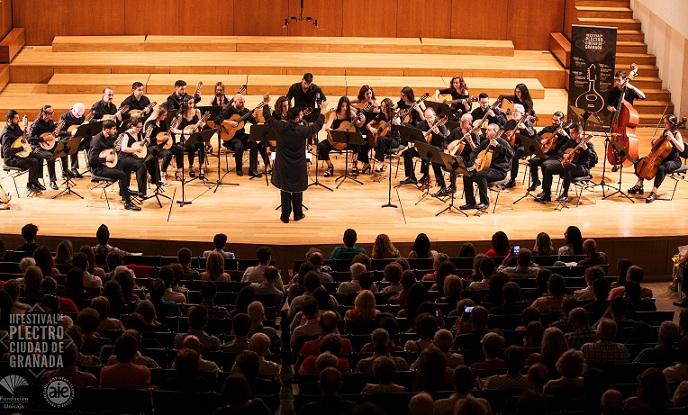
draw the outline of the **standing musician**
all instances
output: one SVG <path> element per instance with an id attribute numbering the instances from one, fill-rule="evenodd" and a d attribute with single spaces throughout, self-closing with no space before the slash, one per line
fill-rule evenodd
<path id="1" fill-rule="evenodd" d="M 359 118 L 348 97 L 343 95 L 339 100 L 335 111 L 330 114 L 325 127 L 325 131 L 337 130 L 344 121 L 349 122 L 357 128 L 361 128 L 365 123 L 365 118 Z M 329 177 L 334 174 L 334 167 L 330 159 L 329 152 L 336 149 L 328 139 L 327 139 L 318 143 L 317 156 L 319 160 L 324 160 L 328 167 L 322 176 Z M 353 155 L 352 168 L 352 174 L 357 174 L 358 170 L 356 165 L 357 161 L 358 148 L 352 148 Z"/>
<path id="2" fill-rule="evenodd" d="M 132 84 L 132 94 L 125 98 L 124 101 L 120 104 L 120 108 L 128 105 L 128 110 L 123 114 L 123 118 L 126 119 L 130 118 L 129 111 L 135 110 L 142 111 L 146 109 L 151 103 L 148 97 L 144 96 L 144 85 L 140 82 L 137 81 Z"/>
<path id="3" fill-rule="evenodd" d="M 450 94 L 452 99 L 452 100 L 461 99 L 467 99 L 467 100 L 462 103 L 453 103 L 449 106 L 452 110 L 450 119 L 455 121 L 460 119 L 462 114 L 469 112 L 471 110 L 472 104 L 468 99 L 470 97 L 466 82 L 462 76 L 455 76 L 450 81 L 448 88 L 439 89 L 434 92 L 437 97 L 441 94 Z"/>
<path id="4" fill-rule="evenodd" d="M 103 90 L 103 94 L 101 100 L 97 101 L 92 105 L 91 110 L 93 114 L 93 119 L 97 120 L 101 120 L 106 115 L 116 115 L 116 119 L 121 122 L 122 118 L 122 114 L 120 112 L 118 115 L 117 106 L 113 103 L 114 95 L 114 91 L 109 87 L 105 87 Z"/>
<path id="5" fill-rule="evenodd" d="M 514 131 L 515 136 L 514 155 L 511 168 L 510 179 L 506 186 L 507 188 L 511 188 L 515 186 L 519 168 L 519 160 L 527 155 L 526 151 L 519 138 L 521 136 L 534 137 L 536 133 L 534 128 L 525 118 L 525 108 L 520 104 L 514 104 L 512 115 L 512 119 L 507 122 L 505 126 L 505 131 Z"/>
<path id="6" fill-rule="evenodd" d="M 497 124 L 489 124 L 486 130 L 486 137 L 475 149 L 471 154 L 468 165 L 475 167 L 477 156 L 484 150 L 492 149 L 492 156 L 490 166 L 486 169 L 482 171 L 478 171 L 474 168 L 467 174 L 463 176 L 463 183 L 464 187 L 466 204 L 459 207 L 463 210 L 475 209 L 484 210 L 489 206 L 488 187 L 488 182 L 494 182 L 504 179 L 510 167 L 514 153 L 513 149 L 509 143 L 498 135 L 500 128 Z M 476 205 L 473 183 L 477 184 L 479 193 L 480 203 Z"/>
<path id="7" fill-rule="evenodd" d="M 528 161 L 531 175 L 531 183 L 527 191 L 534 191 L 541 183 L 539 177 L 538 170 L 546 163 L 558 163 L 561 155 L 559 150 L 567 144 L 570 138 L 569 134 L 563 126 L 564 113 L 560 111 L 556 111 L 552 117 L 552 124 L 543 128 L 538 135 L 541 137 L 548 133 L 554 135 L 554 140 L 556 140 L 556 145 L 552 146 L 544 155 L 544 157 L 535 156 Z"/>
<path id="8" fill-rule="evenodd" d="M 533 101 L 528 88 L 524 83 L 520 83 L 516 85 L 514 90 L 514 94 L 505 96 L 500 94 L 500 98 L 506 99 L 510 101 L 514 104 L 518 104 L 522 105 L 525 110 L 525 114 L 533 116 L 536 115 L 534 111 L 533 105 Z"/>
<path id="9" fill-rule="evenodd" d="M 182 115 L 180 124 L 174 129 L 172 131 L 179 139 L 179 143 L 181 143 L 187 152 L 189 164 L 189 176 L 194 177 L 196 176 L 193 165 L 196 152 L 199 154 L 199 178 L 204 179 L 205 177 L 204 167 L 205 157 L 205 143 L 199 142 L 191 146 L 185 143 L 188 138 L 184 133 L 184 128 L 188 126 L 193 126 L 197 124 L 201 118 L 200 110 L 195 107 L 195 101 L 191 99 L 183 101 L 178 113 Z M 203 128 L 204 124 L 199 127 Z"/>
<path id="10" fill-rule="evenodd" d="M 584 137 L 582 133 L 582 126 L 573 123 L 570 128 L 571 137 L 564 146 L 560 147 L 558 154 L 563 162 L 552 162 L 548 161 L 542 164 L 543 172 L 543 181 L 542 186 L 543 192 L 538 195 L 535 200 L 542 203 L 551 201 L 551 188 L 554 174 L 559 174 L 563 177 L 562 191 L 557 200 L 559 202 L 569 202 L 568 191 L 571 183 L 574 177 L 577 177 L 589 175 L 591 169 L 597 162 L 598 158 L 593 145 L 591 142 L 584 142 Z M 573 149 L 577 146 L 581 149 L 580 153 L 576 159 L 567 162 L 566 149 Z"/>
<path id="11" fill-rule="evenodd" d="M 171 95 L 167 97 L 167 104 L 166 106 L 168 111 L 175 111 L 180 109 L 184 100 L 193 100 L 195 104 L 201 101 L 201 97 L 200 93 L 196 93 L 192 96 L 186 93 L 186 89 L 187 83 L 183 80 L 176 80 L 174 86 L 175 90 Z"/>
<path id="12" fill-rule="evenodd" d="M 398 132 L 396 126 L 400 124 L 399 118 L 394 115 L 395 105 L 391 99 L 385 98 L 381 102 L 379 111 L 370 123 L 366 124 L 366 128 L 370 134 L 381 133 L 379 124 L 382 122 L 391 124 L 388 134 L 383 136 L 378 136 L 377 141 L 377 145 L 375 149 L 375 157 L 377 163 L 375 168 L 376 172 L 382 172 L 384 168 L 384 159 L 385 155 L 390 154 L 392 150 L 400 146 L 400 141 Z M 377 126 L 374 129 L 373 122 Z"/>
<path id="13" fill-rule="evenodd" d="M 24 134 L 19 125 L 19 115 L 17 111 L 10 109 L 7 113 L 6 124 L 0 136 L 2 153 L 4 164 L 7 166 L 28 170 L 28 175 L 27 190 L 34 192 L 40 192 L 47 189 L 37 181 L 42 177 L 42 160 L 32 153 L 28 157 L 24 158 L 15 155 L 22 151 L 22 148 L 12 148 L 13 142 Z"/>
<path id="14" fill-rule="evenodd" d="M 68 132 L 69 127 L 82 125 L 85 121 L 84 112 L 85 114 L 85 107 L 83 103 L 78 102 L 73 105 L 72 109 L 62 114 L 60 120 L 65 123 L 61 132 L 61 136 L 69 137 L 70 136 Z M 77 152 L 70 155 L 71 170 L 67 172 L 68 174 L 66 178 L 81 178 L 82 176 L 78 170 L 79 168 L 78 151 L 89 149 L 90 139 L 85 138 L 80 143 Z M 66 169 L 66 164 L 63 158 L 63 168 Z M 76 135 L 76 129 L 74 129 L 71 136 Z"/>
<path id="15" fill-rule="evenodd" d="M 625 71 L 621 70 L 615 73 L 614 81 L 614 85 L 609 91 L 607 97 L 607 110 L 612 114 L 612 119 L 615 113 L 620 106 L 622 99 L 633 105 L 635 99 L 645 100 L 646 96 L 643 91 L 631 84 L 628 74 Z M 612 172 L 618 171 L 620 165 L 613 165 Z"/>
<path id="16" fill-rule="evenodd" d="M 269 96 L 264 96 L 263 114 L 267 124 L 275 130 L 279 144 L 277 148 L 273 174 L 270 182 L 281 191 L 281 221 L 288 224 L 293 209 L 295 222 L 305 218 L 303 211 L 303 192 L 308 188 L 308 181 L 306 159 L 306 142 L 307 138 L 317 133 L 323 127 L 324 117 L 322 113 L 315 122 L 302 125 L 303 111 L 299 108 L 293 108 L 288 111 L 288 123 L 274 118 L 270 115 Z M 326 110 L 327 103 L 324 101 L 322 110 Z"/>
<path id="17" fill-rule="evenodd" d="M 139 211 L 142 209 L 131 201 L 131 192 L 129 188 L 131 172 L 135 170 L 137 166 L 132 163 L 120 158 L 114 168 L 106 167 L 105 162 L 113 162 L 116 158 L 116 154 L 111 154 L 104 158 L 100 155 L 102 151 L 109 149 L 120 150 L 120 146 L 115 144 L 116 126 L 115 122 L 111 120 L 107 120 L 103 122 L 103 130 L 92 138 L 88 158 L 93 174 L 111 179 L 118 180 L 120 189 L 120 195 L 124 202 L 124 209 L 135 211 Z"/>
<path id="18" fill-rule="evenodd" d="M 657 191 L 667 174 L 677 170 L 682 164 L 680 159 L 680 155 L 685 152 L 686 147 L 681 134 L 678 128 L 678 118 L 673 114 L 668 114 L 663 118 L 664 130 L 661 136 L 652 138 L 651 143 L 654 149 L 655 144 L 660 140 L 665 139 L 670 143 L 671 149 L 668 155 L 662 159 L 657 168 L 654 178 L 654 182 L 652 190 L 646 199 L 647 204 L 653 202 L 657 197 Z M 643 186 L 644 178 L 637 173 L 639 164 L 636 164 L 636 173 L 638 180 L 634 186 L 628 189 L 628 193 L 642 195 L 644 192 Z"/>
<path id="19" fill-rule="evenodd" d="M 39 116 L 31 125 L 29 129 L 30 133 L 29 142 L 33 147 L 33 153 L 39 158 L 46 160 L 50 181 L 50 188 L 54 190 L 58 190 L 55 167 L 54 150 L 47 150 L 42 148 L 39 143 L 46 141 L 41 135 L 46 133 L 53 134 L 56 128 L 56 123 L 53 121 L 54 111 L 51 105 L 45 105 L 41 108 Z M 66 156 L 61 159 L 62 167 L 62 176 L 67 178 L 67 158 Z"/>
<path id="20" fill-rule="evenodd" d="M 231 140 L 223 142 L 223 146 L 234 152 L 235 163 L 236 167 L 236 173 L 239 177 L 243 175 L 243 157 L 244 151 L 248 148 L 250 149 L 249 158 L 249 170 L 248 172 L 251 177 L 256 177 L 261 176 L 257 171 L 258 154 L 259 150 L 266 167 L 269 163 L 267 156 L 266 145 L 262 142 L 258 145 L 249 139 L 249 134 L 245 132 L 245 127 L 240 128 L 242 129 L 237 130 Z M 258 123 L 253 114 L 249 115 L 250 110 L 245 107 L 245 98 L 240 94 L 236 94 L 231 105 L 225 107 L 221 112 L 216 119 L 216 124 L 222 128 L 222 122 L 229 119 L 232 115 L 238 115 L 241 117 L 247 116 L 245 121 L 254 124 Z M 238 126 L 238 121 L 229 121 L 230 126 L 234 128 Z"/>
<path id="21" fill-rule="evenodd" d="M 305 73 L 302 78 L 301 82 L 295 83 L 291 85 L 286 95 L 289 100 L 294 100 L 293 105 L 294 108 L 298 108 L 315 107 L 317 102 L 326 100 L 326 98 L 319 86 L 313 83 L 313 75 L 310 73 Z"/>
<path id="22" fill-rule="evenodd" d="M 449 131 L 445 125 L 436 126 L 438 119 L 434 110 L 428 107 L 424 112 L 424 120 L 419 123 L 418 128 L 424 132 L 431 132 L 429 144 L 435 147 L 439 150 L 443 150 L 447 143 L 447 138 L 449 135 Z M 436 182 L 440 189 L 433 196 L 438 197 L 450 195 L 450 190 L 446 188 L 442 166 L 432 162 L 432 166 Z"/>
<path id="23" fill-rule="evenodd" d="M 448 138 L 448 147 L 445 152 L 461 158 L 466 166 L 471 161 L 471 155 L 481 143 L 480 136 L 475 132 L 473 132 L 473 119 L 470 113 L 466 113 L 461 116 L 459 128 L 455 129 Z M 456 173 L 452 172 L 450 174 L 450 186 L 449 191 L 453 193 L 456 191 Z M 460 142 L 465 142 L 462 149 L 459 153 L 457 147 Z"/>
<path id="24" fill-rule="evenodd" d="M 372 87 L 368 85 L 363 85 L 360 89 L 358 93 L 357 98 L 351 103 L 359 109 L 369 112 L 376 112 L 379 110 L 380 104 L 377 99 L 374 91 Z"/>
<path id="25" fill-rule="evenodd" d="M 211 106 L 224 106 L 229 103 L 229 99 L 226 97 L 224 84 L 221 82 L 216 82 L 214 89 L 215 93 L 210 103 Z"/>
<path id="26" fill-rule="evenodd" d="M 153 127 L 151 134 L 149 152 L 156 160 L 155 166 L 153 166 L 157 172 L 157 158 L 162 158 L 162 162 L 161 173 L 156 173 L 160 182 L 165 183 L 167 179 L 167 170 L 174 155 L 177 168 L 174 176 L 181 181 L 182 178 L 182 169 L 184 150 L 182 146 L 174 143 L 168 151 L 160 147 L 174 138 L 169 134 L 170 125 L 167 119 L 167 115 L 168 111 L 162 106 L 156 106 L 148 119 L 144 125 L 144 132 L 151 124 Z M 158 137 L 159 133 L 164 133 L 162 136 Z M 153 174 L 149 166 L 149 171 Z"/>
<path id="27" fill-rule="evenodd" d="M 474 121 L 481 120 L 488 112 L 488 116 L 486 119 L 489 124 L 496 124 L 503 128 L 507 121 L 505 115 L 498 109 L 492 110 L 488 94 L 483 92 L 479 94 L 479 107 L 475 108 L 471 113 L 472 117 Z"/>
<path id="28" fill-rule="evenodd" d="M 148 170 L 147 166 L 153 163 L 157 164 L 157 159 L 152 158 L 147 162 L 134 156 L 134 149 L 131 147 L 134 142 L 142 141 L 144 137 L 142 133 L 143 129 L 143 121 L 137 118 L 129 121 L 129 128 L 120 135 L 120 147 L 119 156 L 122 161 L 128 165 L 130 165 L 132 170 L 136 172 L 138 188 L 138 195 L 145 198 L 147 187 L 147 174 Z M 152 177 L 153 182 L 157 182 L 156 178 Z M 151 168 L 151 171 L 156 170 Z"/>

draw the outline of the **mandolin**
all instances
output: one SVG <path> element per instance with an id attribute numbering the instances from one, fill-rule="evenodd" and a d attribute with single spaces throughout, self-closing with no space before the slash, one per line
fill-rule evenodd
<path id="1" fill-rule="evenodd" d="M 535 116 L 525 115 L 524 118 L 516 122 L 516 126 L 512 130 L 508 130 L 505 134 L 509 143 L 510 143 L 512 147 L 516 147 L 516 141 L 518 134 L 517 132 L 521 123 L 527 126 L 528 123 L 535 123 L 537 119 Z"/>
<path id="2" fill-rule="evenodd" d="M 28 118 L 25 114 L 22 118 L 22 124 L 24 129 L 23 134 L 15 139 L 11 145 L 11 148 L 22 148 L 23 150 L 15 154 L 16 157 L 22 158 L 26 158 L 32 153 L 32 148 L 28 141 L 29 131 Z"/>
<path id="3" fill-rule="evenodd" d="M 588 133 L 581 142 L 576 145 L 575 147 L 564 150 L 564 154 L 562 160 L 562 164 L 571 164 L 576 162 L 582 151 L 583 144 L 588 143 L 594 137 Z"/>
<path id="4" fill-rule="evenodd" d="M 106 114 L 102 116 L 101 121 L 108 120 L 113 120 L 117 118 L 121 117 L 122 114 L 128 111 L 129 107 L 128 105 L 123 105 L 123 106 L 119 108 L 115 114 Z"/>
<path id="5" fill-rule="evenodd" d="M 411 116 L 411 112 L 421 103 L 429 98 L 431 96 L 427 93 L 425 93 L 416 101 L 410 107 L 400 111 L 399 116 L 403 123 L 409 123 L 412 121 Z"/>
<path id="6" fill-rule="evenodd" d="M 105 159 L 110 156 L 114 156 L 114 159 L 111 161 L 104 161 L 104 165 L 109 168 L 115 168 L 118 162 L 118 158 L 116 148 L 121 145 L 121 136 L 115 140 L 114 147 L 103 150 L 99 153 L 99 157 Z"/>
<path id="7" fill-rule="evenodd" d="M 58 135 L 64 126 L 65 122 L 61 119 L 53 132 L 48 132 L 41 134 L 42 141 L 39 142 L 40 147 L 45 150 L 51 150 L 55 147 Z"/>
<path id="8" fill-rule="evenodd" d="M 156 134 L 156 143 L 164 150 L 170 150 L 175 142 L 171 138 L 171 130 L 175 129 L 179 126 L 181 122 L 182 115 L 181 113 L 176 115 L 170 124 L 170 127 L 168 131 L 162 131 Z"/>
<path id="9" fill-rule="evenodd" d="M 497 133 L 494 141 L 495 145 L 491 140 L 486 148 L 479 152 L 474 161 L 473 168 L 474 166 L 475 171 L 480 172 L 489 169 L 492 163 L 492 157 L 495 149 L 498 143 L 497 138 L 501 137 L 503 131 L 501 128 Z"/>
<path id="10" fill-rule="evenodd" d="M 89 123 L 94 117 L 94 113 L 92 112 L 83 120 L 85 121 L 81 124 L 76 124 L 71 126 L 67 128 L 67 131 L 71 134 L 69 135 L 74 135 L 75 132 L 81 125 Z"/>
<path id="11" fill-rule="evenodd" d="M 135 118 L 139 118 L 148 114 L 157 104 L 157 102 L 152 102 L 142 110 L 136 110 L 136 109 L 129 111 L 129 114 L 132 119 Z"/>
<path id="12" fill-rule="evenodd" d="M 145 136 L 142 141 L 136 141 L 130 144 L 130 147 L 133 151 L 131 155 L 139 159 L 146 159 L 148 154 L 148 149 L 147 145 L 149 144 L 151 135 L 153 130 L 153 126 L 151 123 L 146 130 Z"/>

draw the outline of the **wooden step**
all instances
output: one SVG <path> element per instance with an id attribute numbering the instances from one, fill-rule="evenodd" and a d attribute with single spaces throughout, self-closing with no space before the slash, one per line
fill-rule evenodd
<path id="1" fill-rule="evenodd" d="M 656 55 L 637 53 L 623 53 L 617 52 L 616 57 L 616 66 L 623 66 L 629 65 L 634 62 L 640 66 L 652 66 L 656 65 Z"/>
<path id="2" fill-rule="evenodd" d="M 100 52 L 105 50 L 114 51 L 120 51 L 139 52 L 144 50 L 144 43 L 147 36 L 141 35 L 135 36 L 55 36 L 52 43 L 52 50 L 55 52 Z"/>
<path id="3" fill-rule="evenodd" d="M 426 54 L 455 54 L 476 55 L 499 56 L 513 56 L 514 48 L 512 41 L 508 40 L 491 40 L 487 41 L 477 39 L 473 40 L 463 39 L 422 38 L 421 38 L 421 53 Z"/>
<path id="4" fill-rule="evenodd" d="M 617 41 L 617 53 L 638 54 L 647 54 L 647 45 L 642 41 Z"/>
<path id="5" fill-rule="evenodd" d="M 57 73 L 53 75 L 48 83 L 48 93 L 53 94 L 100 94 L 105 86 L 111 87 L 116 94 L 130 94 L 132 84 L 137 81 L 146 85 L 150 74 L 92 74 L 70 73 Z"/>
<path id="6" fill-rule="evenodd" d="M 617 30 L 617 41 L 625 41 L 644 42 L 644 33 L 640 30 Z"/>
<path id="7" fill-rule="evenodd" d="M 660 101 L 671 102 L 671 95 L 670 91 L 664 89 L 648 88 L 642 88 L 638 86 L 645 94 L 648 100 L 655 101 Z M 637 79 L 632 83 L 637 86 Z"/>
<path id="8" fill-rule="evenodd" d="M 2 92 L 9 83 L 10 77 L 10 71 L 9 64 L 0 64 L 0 92 Z"/>
<path id="9" fill-rule="evenodd" d="M 603 18 L 626 19 L 633 19 L 633 12 L 630 7 L 594 6 L 576 6 L 576 10 L 578 18 Z"/>
<path id="10" fill-rule="evenodd" d="M 619 19 L 605 18 L 583 17 L 578 18 L 579 23 L 588 25 L 601 26 L 606 26 L 617 27 L 618 29 L 637 30 L 641 30 L 641 24 L 639 20 L 633 19 Z"/>
<path id="11" fill-rule="evenodd" d="M 575 0 L 575 5 L 585 7 L 630 7 L 630 0 Z"/>
<path id="12" fill-rule="evenodd" d="M 25 32 L 24 28 L 13 28 L 0 42 L 0 63 L 5 64 L 10 63 L 25 45 Z"/>
<path id="13" fill-rule="evenodd" d="M 563 33 L 550 33 L 549 44 L 549 50 L 561 64 L 564 68 L 568 68 L 570 59 L 571 47 L 570 42 Z"/>
<path id="14" fill-rule="evenodd" d="M 634 79 L 632 83 L 639 88 L 643 90 L 648 89 L 662 89 L 662 80 L 656 76 L 639 76 Z"/>
<path id="15" fill-rule="evenodd" d="M 668 106 L 667 112 L 672 114 L 673 110 L 673 105 L 671 101 L 667 101 L 661 100 L 662 101 L 648 100 L 634 100 L 634 107 L 638 108 L 639 112 L 645 111 L 652 112 L 663 112 L 664 108 Z"/>

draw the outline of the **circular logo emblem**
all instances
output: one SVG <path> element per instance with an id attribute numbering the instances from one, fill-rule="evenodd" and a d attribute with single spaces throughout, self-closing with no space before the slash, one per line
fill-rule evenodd
<path id="1" fill-rule="evenodd" d="M 75 395 L 75 391 L 74 387 L 70 381 L 63 377 L 55 377 L 46 384 L 43 389 L 43 396 L 48 404 L 56 408 L 62 408 L 68 406 L 73 400 Z"/>

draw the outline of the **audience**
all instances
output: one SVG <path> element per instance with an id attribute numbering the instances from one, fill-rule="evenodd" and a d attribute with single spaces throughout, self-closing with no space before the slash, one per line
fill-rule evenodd
<path id="1" fill-rule="evenodd" d="M 589 365 L 596 366 L 609 365 L 629 362 L 630 355 L 625 345 L 614 342 L 617 334 L 617 323 L 613 320 L 602 318 L 598 324 L 597 331 L 597 341 L 584 344 L 581 348 L 586 361 Z"/>
<path id="2" fill-rule="evenodd" d="M 118 362 L 102 368 L 100 375 L 100 386 L 105 388 L 128 389 L 145 389 L 151 387 L 151 374 L 150 369 L 145 366 L 137 364 L 133 362 L 137 354 L 138 341 L 134 335 L 128 332 L 120 336 L 115 343 L 114 351 Z"/>
<path id="3" fill-rule="evenodd" d="M 566 230 L 564 234 L 565 240 L 565 245 L 561 246 L 558 250 L 558 256 L 564 256 L 583 255 L 583 241 L 582 234 L 579 228 L 575 226 L 569 226 Z"/>
<path id="4" fill-rule="evenodd" d="M 204 250 L 202 256 L 207 259 L 211 253 L 216 252 L 220 254 L 224 259 L 228 259 L 230 260 L 235 259 L 235 254 L 224 250 L 227 245 L 228 239 L 227 235 L 222 233 L 214 234 L 213 243 L 214 248 L 211 250 Z"/>
<path id="5" fill-rule="evenodd" d="M 176 334 L 174 342 L 176 348 L 181 348 L 184 338 L 189 335 L 193 335 L 197 337 L 201 343 L 201 348 L 202 352 L 218 350 L 220 346 L 220 341 L 216 336 L 208 334 L 205 330 L 208 320 L 208 316 L 207 309 L 202 306 L 194 306 L 189 309 L 188 316 L 188 322 L 189 328 L 187 333 Z"/>
<path id="6" fill-rule="evenodd" d="M 234 415 L 238 414 L 259 415 L 272 415 L 273 411 L 259 398 L 254 398 L 246 377 L 241 374 L 232 374 L 226 378 L 223 384 L 220 396 L 221 402 L 224 405 L 216 409 L 213 415 Z"/>
<path id="7" fill-rule="evenodd" d="M 379 234 L 375 239 L 371 253 L 371 257 L 375 259 L 400 258 L 400 252 L 394 245 L 387 234 Z"/>
<path id="8" fill-rule="evenodd" d="M 229 274 L 225 272 L 225 259 L 222 254 L 213 251 L 207 256 L 206 263 L 206 270 L 200 274 L 200 279 L 206 281 L 221 282 L 219 283 L 229 282 L 231 279 Z"/>
<path id="9" fill-rule="evenodd" d="M 330 260 L 351 260 L 356 254 L 363 253 L 367 253 L 364 247 L 356 246 L 357 238 L 357 234 L 354 229 L 348 228 L 350 229 L 346 229 L 343 235 L 343 246 L 335 247 L 332 251 L 330 255 Z"/>

